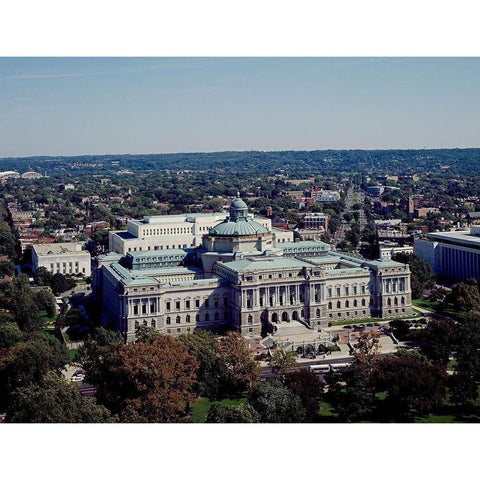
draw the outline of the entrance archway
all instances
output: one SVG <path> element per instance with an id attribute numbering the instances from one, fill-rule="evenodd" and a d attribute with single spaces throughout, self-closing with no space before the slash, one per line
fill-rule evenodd
<path id="1" fill-rule="evenodd" d="M 278 315 L 275 311 L 272 315 L 272 322 L 278 323 Z"/>
<path id="2" fill-rule="evenodd" d="M 294 320 L 298 320 L 298 315 L 297 311 L 294 311 L 292 314 L 292 319 Z"/>
<path id="3" fill-rule="evenodd" d="M 289 322 L 288 313 L 284 311 L 282 314 L 282 322 Z"/>

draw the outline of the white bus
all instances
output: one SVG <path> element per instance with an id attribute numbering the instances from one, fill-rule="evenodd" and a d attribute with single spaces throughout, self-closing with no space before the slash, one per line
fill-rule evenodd
<path id="1" fill-rule="evenodd" d="M 319 364 L 315 365 L 310 365 L 309 370 L 314 373 L 329 373 L 330 371 L 330 365 L 328 364 Z"/>
<path id="2" fill-rule="evenodd" d="M 347 368 L 351 365 L 351 362 L 347 363 L 330 364 L 332 372 L 337 372 Z"/>

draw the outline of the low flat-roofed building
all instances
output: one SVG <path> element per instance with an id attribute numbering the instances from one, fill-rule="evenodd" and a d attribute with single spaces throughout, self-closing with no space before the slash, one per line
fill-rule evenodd
<path id="1" fill-rule="evenodd" d="M 82 249 L 83 245 L 79 243 L 51 243 L 47 244 L 36 244 L 32 246 L 32 269 L 34 273 L 38 268 L 43 267 L 55 275 L 56 273 L 89 276 L 91 275 L 91 257 L 89 252 Z"/>
<path id="2" fill-rule="evenodd" d="M 471 225 L 470 230 L 443 232 L 435 232 L 426 234 L 423 238 L 415 239 L 415 253 L 419 255 L 422 259 L 427 260 L 431 266 L 434 273 L 441 276 L 446 279 L 454 281 L 462 281 L 473 278 L 480 282 L 480 226 L 476 225 Z"/>

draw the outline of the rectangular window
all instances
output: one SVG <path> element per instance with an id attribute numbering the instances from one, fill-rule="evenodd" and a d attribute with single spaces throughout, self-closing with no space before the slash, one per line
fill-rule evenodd
<path id="1" fill-rule="evenodd" d="M 336 296 L 339 297 L 341 296 L 341 291 L 340 287 L 337 287 L 336 290 Z"/>
<path id="2" fill-rule="evenodd" d="M 133 313 L 134 315 L 138 315 L 138 305 L 134 305 L 133 308 Z"/>
<path id="3" fill-rule="evenodd" d="M 150 313 L 155 313 L 155 305 L 156 304 L 152 303 L 150 305 Z"/>
<path id="4" fill-rule="evenodd" d="M 357 295 L 357 286 L 354 286 L 353 289 L 353 294 L 356 295 Z"/>
<path id="5" fill-rule="evenodd" d="M 147 306 L 146 304 L 142 304 L 142 314 L 146 314 L 147 312 Z"/>
<path id="6" fill-rule="evenodd" d="M 185 303 L 185 305 L 186 309 L 190 309 L 190 302 L 188 299 Z"/>
<path id="7" fill-rule="evenodd" d="M 196 299 L 198 300 L 195 300 L 195 306 L 196 308 L 200 307 L 200 300 Z"/>
<path id="8" fill-rule="evenodd" d="M 180 301 L 177 301 L 176 304 L 176 310 L 180 310 Z"/>
<path id="9" fill-rule="evenodd" d="M 171 306 L 170 302 L 166 302 L 166 309 L 168 312 L 169 310 L 170 312 Z"/>

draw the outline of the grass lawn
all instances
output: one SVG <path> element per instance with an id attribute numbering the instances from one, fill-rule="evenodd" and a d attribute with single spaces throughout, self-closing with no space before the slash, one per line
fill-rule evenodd
<path id="1" fill-rule="evenodd" d="M 440 302 L 436 301 L 434 302 L 424 299 L 415 299 L 411 301 L 413 305 L 424 309 L 432 311 L 432 312 L 437 310 L 435 309 L 440 306 Z"/>
<path id="2" fill-rule="evenodd" d="M 45 337 L 55 338 L 54 329 L 48 328 L 42 328 L 41 331 L 42 335 L 47 336 Z"/>
<path id="3" fill-rule="evenodd" d="M 40 318 L 46 323 L 54 323 L 55 321 L 55 317 L 49 317 L 46 312 L 47 311 L 44 310 L 40 311 Z"/>
<path id="4" fill-rule="evenodd" d="M 319 411 L 318 413 L 320 418 L 325 421 L 336 421 L 338 415 L 333 409 L 332 405 L 329 403 L 324 401 L 320 401 L 319 404 Z"/>
<path id="5" fill-rule="evenodd" d="M 422 315 L 418 313 L 413 314 L 408 316 L 392 318 L 384 319 L 386 318 L 371 318 L 367 319 L 347 320 L 342 321 L 330 322 L 332 326 L 340 326 L 352 324 L 360 324 L 375 323 L 375 322 L 379 323 L 383 322 L 387 323 L 394 320 L 400 320 L 411 319 L 416 318 L 422 316 Z"/>
<path id="6" fill-rule="evenodd" d="M 78 349 L 70 349 L 72 350 L 68 350 L 69 358 L 69 362 L 71 363 L 76 361 L 78 356 Z"/>
<path id="7" fill-rule="evenodd" d="M 418 417 L 415 422 L 416 423 L 455 423 L 455 415 L 439 415 L 429 414 L 428 416 L 422 417 Z"/>
<path id="8" fill-rule="evenodd" d="M 212 403 L 215 403 L 206 398 L 199 398 L 192 406 L 192 411 L 191 416 L 193 423 L 205 423 L 206 418 L 209 410 Z M 221 405 L 230 406 L 235 406 L 245 404 L 248 400 L 244 397 L 237 399 L 225 399 L 218 401 Z"/>

